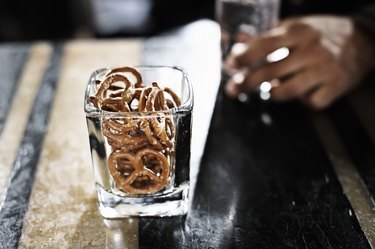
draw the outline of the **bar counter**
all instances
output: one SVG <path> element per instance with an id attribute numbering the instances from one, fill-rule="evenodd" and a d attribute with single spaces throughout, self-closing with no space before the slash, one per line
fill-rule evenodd
<path id="1" fill-rule="evenodd" d="M 27 43 L 0 43 L 0 248 L 224 248 L 375 248 L 375 111 L 375 79 L 370 77 L 357 89 L 324 111 L 314 111 L 296 102 L 278 104 L 261 101 L 254 96 L 244 103 L 229 98 L 221 91 L 225 77 L 220 74 L 219 28 L 215 22 L 201 20 L 164 34 L 147 38 L 88 39 L 55 42 L 51 41 L 38 41 Z M 184 67 L 192 80 L 195 97 L 192 138 L 190 207 L 187 215 L 170 217 L 138 217 L 119 219 L 103 219 L 98 212 L 87 130 L 83 108 L 83 97 L 90 74 L 99 68 L 126 65 L 166 65 Z"/>

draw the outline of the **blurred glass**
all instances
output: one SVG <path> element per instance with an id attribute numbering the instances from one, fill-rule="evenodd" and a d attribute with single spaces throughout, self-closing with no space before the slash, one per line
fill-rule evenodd
<path id="1" fill-rule="evenodd" d="M 231 50 L 234 44 L 239 42 L 243 42 L 259 34 L 269 30 L 277 25 L 279 20 L 279 8 L 280 0 L 216 0 L 216 18 L 220 25 L 221 31 L 221 40 L 222 56 L 224 59 Z"/>

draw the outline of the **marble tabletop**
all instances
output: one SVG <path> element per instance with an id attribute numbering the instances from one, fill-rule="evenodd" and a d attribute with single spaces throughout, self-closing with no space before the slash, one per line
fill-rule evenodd
<path id="1" fill-rule="evenodd" d="M 294 102 L 279 104 L 267 103 L 252 96 L 246 103 L 227 98 L 221 89 L 224 78 L 220 75 L 219 29 L 215 22 L 202 20 L 164 34 L 148 38 L 86 39 L 56 42 L 38 41 L 27 43 L 0 43 L 0 248 L 375 248 L 375 116 L 374 79 L 368 78 L 363 86 L 324 111 L 316 112 Z M 87 130 L 83 110 L 83 94 L 90 75 L 97 68 L 140 64 L 147 65 L 169 65 L 184 67 L 192 79 L 195 96 L 192 143 L 190 208 L 187 215 L 161 218 L 153 217 L 118 219 L 103 219 L 98 212 Z"/>

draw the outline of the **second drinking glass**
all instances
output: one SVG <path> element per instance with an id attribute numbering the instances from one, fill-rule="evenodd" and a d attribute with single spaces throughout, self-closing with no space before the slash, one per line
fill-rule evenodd
<path id="1" fill-rule="evenodd" d="M 234 45 L 238 45 L 245 42 L 250 39 L 277 26 L 279 19 L 279 10 L 280 0 L 216 0 L 216 17 L 221 29 L 221 50 L 223 63 L 231 51 Z M 269 93 L 271 87 L 269 82 L 262 82 L 259 89 L 261 98 L 265 99 L 269 98 Z M 237 74 L 237 76 L 241 77 L 241 72 L 229 72 L 230 76 Z"/>

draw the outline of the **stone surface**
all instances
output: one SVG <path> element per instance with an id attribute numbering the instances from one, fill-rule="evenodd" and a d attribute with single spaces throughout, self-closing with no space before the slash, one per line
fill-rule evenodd
<path id="1" fill-rule="evenodd" d="M 375 209 L 371 198 L 374 173 L 372 165 L 374 152 L 374 115 L 369 106 L 374 106 L 373 90 L 362 93 L 358 92 L 350 102 L 340 101 L 331 109 L 318 115 L 295 102 L 278 105 L 262 102 L 255 97 L 244 103 L 228 99 L 218 87 L 219 77 L 217 27 L 212 22 L 204 21 L 159 37 L 149 39 L 87 40 L 74 41 L 56 46 L 51 43 L 31 46 L 0 45 L 0 52 L 10 57 L 21 47 L 20 53 L 8 62 L 20 64 L 7 71 L 10 82 L 23 86 L 27 84 L 30 88 L 14 89 L 0 81 L 7 93 L 0 92 L 6 99 L 21 98 L 24 107 L 5 103 L 11 111 L 4 116 L 3 133 L 0 137 L 1 165 L 0 178 L 9 183 L 9 188 L 1 188 L 5 196 L 0 203 L 0 247 L 9 248 L 111 248 L 364 248 L 374 247 L 373 226 Z M 191 208 L 187 215 L 167 218 L 141 218 L 110 220 L 103 219 L 97 210 L 95 189 L 83 105 L 84 89 L 91 73 L 98 68 L 144 63 L 182 66 L 190 72 L 197 98 L 194 116 L 192 163 L 194 169 Z M 23 61 L 27 54 L 35 63 Z"/>
<path id="2" fill-rule="evenodd" d="M 99 42 L 87 41 L 73 42 L 65 45 L 55 98 L 48 128 L 46 135 L 30 200 L 28 211 L 24 220 L 22 235 L 20 241 L 20 247 L 29 248 L 50 248 L 52 244 L 64 248 L 103 248 L 106 244 L 106 234 L 107 228 L 98 212 L 96 203 L 95 184 L 91 163 L 88 135 L 83 108 L 83 98 L 87 82 L 92 72 L 100 67 L 110 67 L 128 64 L 137 64 L 141 47 L 138 41 L 128 41 L 120 40 L 115 42 L 105 41 Z M 136 225 L 133 233 L 137 233 Z"/>

